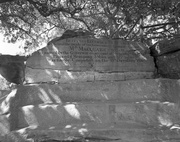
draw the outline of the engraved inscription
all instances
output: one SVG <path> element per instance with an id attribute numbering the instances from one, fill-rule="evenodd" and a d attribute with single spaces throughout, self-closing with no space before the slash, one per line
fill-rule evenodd
<path id="1" fill-rule="evenodd" d="M 109 41 L 99 40 L 101 41 L 95 40 L 89 40 L 78 39 L 80 40 L 74 39 L 67 39 L 57 44 L 52 44 L 52 49 L 53 50 L 44 51 L 44 55 L 50 55 L 49 59 L 53 62 L 68 62 L 91 63 L 100 63 L 127 62 L 143 62 L 144 60 L 139 58 L 139 57 L 135 52 L 134 50 L 130 50 L 128 46 L 128 44 L 123 43 L 123 41 L 121 45 L 113 45 L 113 43 Z M 55 50 L 54 51 L 53 49 L 57 49 Z"/>

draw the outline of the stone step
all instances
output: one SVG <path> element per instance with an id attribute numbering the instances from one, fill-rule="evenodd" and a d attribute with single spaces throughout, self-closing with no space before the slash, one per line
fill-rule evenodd
<path id="1" fill-rule="evenodd" d="M 109 128 L 105 130 L 106 129 L 83 129 L 85 128 L 63 131 L 65 130 L 46 130 L 42 129 L 26 128 L 27 129 L 22 129 L 18 131 L 11 132 L 10 134 L 5 137 L 1 138 L 1 142 L 15 142 L 13 141 L 24 142 L 35 141 L 39 142 L 43 141 L 48 142 L 52 142 L 53 140 L 57 140 L 61 141 L 64 140 L 77 142 L 86 141 L 92 142 L 97 141 L 118 142 L 179 142 L 180 138 L 179 132 L 180 131 L 157 128 L 153 128 L 137 129 L 136 128 L 132 129 L 113 129 Z"/>
<path id="2" fill-rule="evenodd" d="M 48 84 L 41 84 L 22 86 L 18 86 L 17 90 L 13 90 L 15 93 L 11 100 L 17 102 L 18 100 L 17 106 L 21 107 L 22 106 L 39 104 L 46 103 L 54 103 L 77 102 L 120 102 L 118 103 L 125 102 L 134 102 L 150 100 L 152 101 L 171 102 L 179 103 L 180 97 L 180 85 L 178 80 L 166 79 L 142 79 L 140 80 L 134 80 L 115 82 L 105 82 L 101 81 L 95 82 L 90 82 L 62 84 L 56 84 L 52 85 Z"/>
<path id="3" fill-rule="evenodd" d="M 98 129 L 117 128 L 115 129 L 124 128 L 135 128 L 156 127 L 161 126 L 168 128 L 175 126 L 180 125 L 180 114 L 179 105 L 172 103 L 166 103 L 156 102 L 152 102 L 136 103 L 81 103 L 57 104 L 51 104 L 31 105 L 25 106 L 15 110 L 12 109 L 12 119 L 11 117 L 13 127 L 17 129 L 31 126 L 46 129 L 59 129 L 63 130 L 70 129 L 70 130 L 83 128 L 86 129 Z M 18 117 L 18 122 L 13 120 L 17 120 Z"/>

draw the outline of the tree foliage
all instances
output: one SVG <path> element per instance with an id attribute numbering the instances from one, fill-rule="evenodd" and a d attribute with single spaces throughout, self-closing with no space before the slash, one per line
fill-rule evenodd
<path id="1" fill-rule="evenodd" d="M 156 41 L 165 38 L 171 38 L 179 36 L 180 1 L 178 0 L 0 0 L 0 29 L 4 34 L 10 42 L 15 42 L 18 40 L 25 39 L 27 47 L 28 46 L 38 47 L 42 42 L 47 41 L 47 42 L 53 38 L 60 35 L 64 30 L 71 29 L 79 29 L 87 31 L 92 34 L 103 37 L 112 38 L 120 38 L 128 40 L 135 40 L 144 42 L 150 45 L 152 44 L 152 41 Z"/>

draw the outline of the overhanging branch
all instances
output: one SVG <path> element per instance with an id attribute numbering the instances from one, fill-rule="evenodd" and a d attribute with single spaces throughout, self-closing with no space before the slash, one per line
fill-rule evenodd
<path id="1" fill-rule="evenodd" d="M 142 17 L 143 16 L 139 16 L 139 17 L 134 24 L 128 33 L 125 37 L 126 40 L 129 35 L 130 35 L 134 28 Z"/>
<path id="2" fill-rule="evenodd" d="M 12 2 L 16 0 L 0 0 L 0 3 Z"/>
<path id="3" fill-rule="evenodd" d="M 178 22 L 170 22 L 157 24 L 146 26 L 141 27 L 144 28 L 142 29 L 155 27 L 162 26 L 171 25 L 175 24 L 179 24 L 180 22 L 180 21 L 176 21 Z"/>

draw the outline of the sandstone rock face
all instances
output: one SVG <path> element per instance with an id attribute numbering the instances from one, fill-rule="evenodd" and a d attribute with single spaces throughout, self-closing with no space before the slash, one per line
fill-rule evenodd
<path id="1" fill-rule="evenodd" d="M 63 131 L 51 130 L 47 130 L 46 133 L 42 130 L 33 130 L 35 131 L 28 130 L 28 131 L 31 135 L 31 137 L 37 141 L 40 140 L 44 142 L 53 142 L 53 140 L 58 142 L 64 140 L 70 140 L 68 139 L 75 141 L 83 141 L 85 138 L 86 140 L 87 141 L 96 141 L 121 142 L 145 142 L 149 141 L 160 142 L 169 142 L 169 139 L 174 142 L 178 142 L 177 139 L 179 139 L 178 132 L 172 131 L 170 134 L 168 130 L 165 130 L 159 131 L 155 128 L 143 129 L 128 129 L 106 130 L 104 129 L 100 131 L 101 130 L 88 130 L 88 132 L 86 132 L 86 130 L 82 128 L 80 131 L 85 134 L 85 133 L 87 134 L 83 136 L 78 134 L 74 131 L 67 130 L 62 132 Z M 74 135 L 76 137 L 67 137 L 70 135 Z M 156 137 L 152 138 L 154 137 L 152 136 L 158 136 Z M 60 137 L 62 139 L 57 139 Z M 48 139 L 47 137 L 49 137 L 49 141 Z M 167 136 L 166 137 L 166 138 L 163 137 Z M 8 141 L 11 142 L 13 141 Z"/>
<path id="2" fill-rule="evenodd" d="M 66 71 L 47 69 L 34 69 L 27 67 L 26 66 L 25 75 L 26 83 L 32 83 L 49 82 L 68 83 L 79 82 L 83 82 L 102 81 L 122 81 L 126 80 L 143 79 L 149 79 L 154 77 L 154 73 L 152 72 L 118 72 L 106 73 L 90 71 L 81 72 L 79 71 L 74 72 L 72 71 Z"/>
<path id="3" fill-rule="evenodd" d="M 10 120 L 17 121 L 13 118 L 15 117 L 11 117 L 11 107 L 12 109 L 11 101 L 11 97 L 12 99 L 15 95 L 15 93 L 13 93 L 13 88 L 17 87 L 16 86 L 15 84 L 22 84 L 24 79 L 24 72 L 25 66 L 24 62 L 26 58 L 25 57 L 17 56 L 4 55 L 0 55 L 0 141 L 4 142 L 5 141 L 9 142 L 8 141 L 10 140 L 6 140 L 6 136 L 10 134 L 11 133 L 11 129 Z M 18 138 L 17 140 L 13 139 L 13 141 L 18 141 Z M 11 134 L 10 137 L 13 137 Z"/>
<path id="4" fill-rule="evenodd" d="M 77 142 L 92 141 L 123 142 L 179 142 L 180 116 L 179 106 L 180 102 L 180 85 L 179 80 L 173 79 L 154 79 L 154 63 L 147 48 L 143 44 L 132 42 L 128 42 L 121 40 L 96 39 L 88 37 L 77 37 L 80 35 L 87 35 L 82 32 L 77 33 L 69 31 L 62 36 L 51 41 L 48 46 L 34 53 L 27 61 L 27 65 L 25 71 L 25 78 L 26 84 L 20 85 L 8 92 L 1 92 L 0 104 L 0 141 L 5 142 L 19 142 L 32 141 L 41 142 L 64 141 L 73 141 Z M 157 58 L 157 64 L 163 64 L 166 51 L 164 49 Z M 169 66 L 164 63 L 164 68 L 158 68 L 165 72 L 169 69 L 174 62 L 171 56 Z M 173 51 L 168 49 L 167 51 Z"/>
<path id="5" fill-rule="evenodd" d="M 5 137 L 11 133 L 11 128 L 9 127 L 11 127 L 10 123 L 11 107 L 10 108 L 11 104 L 11 101 L 13 97 L 15 97 L 16 92 L 13 92 L 15 91 L 8 89 L 10 90 L 1 90 L 0 93 L 0 141 L 5 142 L 3 141 L 7 142 L 6 141 L 8 142 L 8 140 L 5 140 Z M 12 119 L 14 120 L 13 117 Z"/>
<path id="6" fill-rule="evenodd" d="M 134 80 L 115 82 L 106 82 L 102 81 L 96 82 L 88 82 L 64 84 L 47 84 L 35 85 L 19 86 L 16 94 L 21 100 L 18 101 L 19 106 L 33 105 L 46 103 L 55 103 L 78 102 L 103 102 L 107 101 L 107 102 L 111 101 L 116 102 L 121 102 L 123 103 L 128 102 L 149 101 L 147 100 L 154 101 L 159 101 L 163 102 L 167 101 L 175 103 L 179 103 L 179 93 L 180 89 L 179 86 L 179 82 L 175 80 L 161 79 L 141 79 L 139 80 Z"/>
<path id="7" fill-rule="evenodd" d="M 154 127 L 163 126 L 168 128 L 179 124 L 179 119 L 180 119 L 178 106 L 173 103 L 165 104 L 158 102 L 159 103 L 147 102 L 145 103 L 119 103 L 121 104 L 116 103 L 110 104 L 112 103 L 89 103 L 91 104 L 73 103 L 65 104 L 41 105 L 35 106 L 31 105 L 22 107 L 18 115 L 21 116 L 17 125 L 20 127 L 27 127 L 29 126 L 44 129 L 51 129 L 49 128 L 65 130 L 66 129 L 73 130 L 74 128 L 79 129 L 83 128 L 89 130 L 94 129 L 98 130 L 111 128 L 112 129 L 133 128 L 137 128 Z M 67 128 L 69 124 L 70 128 Z"/>
<path id="8" fill-rule="evenodd" d="M 11 88 L 11 82 L 7 81 L 1 74 L 0 77 L 0 84 L 1 82 L 0 87 L 0 91 L 5 90 L 10 90 Z"/>
<path id="9" fill-rule="evenodd" d="M 93 39 L 82 38 L 78 37 L 79 38 L 70 38 L 58 41 L 55 42 L 33 54 L 27 61 L 27 67 L 35 69 L 49 69 L 60 70 L 83 71 L 92 71 L 107 72 L 120 71 L 125 72 L 129 71 L 132 72 L 149 71 L 154 71 L 154 65 L 152 57 L 149 54 L 147 47 L 139 43 L 129 42 L 121 40 Z"/>
<path id="10" fill-rule="evenodd" d="M 72 138 L 75 139 L 91 139 L 113 141 L 141 142 L 152 141 L 162 142 L 168 139 L 180 138 L 176 130 L 178 129 L 180 116 L 179 113 L 180 85 L 178 80 L 166 79 L 140 79 L 138 80 L 133 80 L 112 82 L 104 81 L 86 82 L 55 84 L 43 84 L 20 86 L 12 91 L 5 101 L 10 113 L 10 130 L 12 131 L 12 135 L 17 135 L 18 140 L 23 139 L 23 137 L 19 138 L 22 135 L 28 135 L 28 138 L 35 140 L 49 139 L 64 140 Z M 11 137 L 6 137 L 2 140 L 10 142 L 13 141 Z M 2 112 L 6 114 L 6 109 L 1 108 Z M 14 130 L 21 129 L 18 134 Z"/>
<path id="11" fill-rule="evenodd" d="M 27 83 L 48 82 L 52 81 L 61 83 L 74 82 L 90 81 L 99 80 L 107 80 L 112 81 L 117 80 L 121 80 L 153 78 L 155 68 L 153 59 L 150 55 L 149 50 L 147 47 L 140 43 L 133 42 L 129 42 L 122 40 L 116 40 L 100 39 L 80 37 L 75 37 L 66 39 L 62 38 L 54 40 L 48 44 L 48 46 L 34 53 L 27 61 L 27 66 L 25 70 L 25 79 Z"/>

